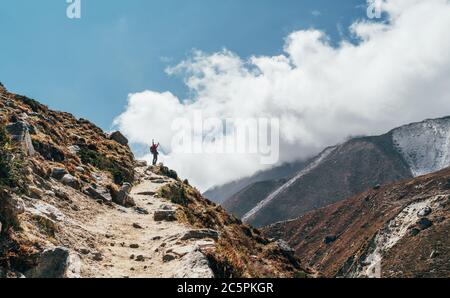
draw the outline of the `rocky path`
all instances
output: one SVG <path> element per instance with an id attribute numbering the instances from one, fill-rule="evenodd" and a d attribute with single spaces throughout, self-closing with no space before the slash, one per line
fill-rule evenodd
<path id="1" fill-rule="evenodd" d="M 93 234 L 97 235 L 97 253 L 94 257 L 82 258 L 81 276 L 86 277 L 128 277 L 132 278 L 149 277 L 212 277 L 213 275 L 203 254 L 197 249 L 201 246 L 213 246 L 215 242 L 211 239 L 192 239 L 180 240 L 193 229 L 176 221 L 169 221 L 165 220 L 155 221 L 154 214 L 160 211 L 174 212 L 178 206 L 154 195 L 158 189 L 171 180 L 153 175 L 147 176 L 140 184 L 133 188 L 130 194 L 136 204 L 135 208 L 116 207 L 100 213 L 91 223 L 86 223 Z"/>

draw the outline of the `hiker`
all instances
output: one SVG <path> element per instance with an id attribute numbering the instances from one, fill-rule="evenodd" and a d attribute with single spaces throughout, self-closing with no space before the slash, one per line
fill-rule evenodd
<path id="1" fill-rule="evenodd" d="M 154 140 L 152 140 L 152 144 L 150 148 L 150 151 L 153 156 L 153 166 L 155 166 L 158 160 L 158 148 L 160 144 L 155 144 Z"/>

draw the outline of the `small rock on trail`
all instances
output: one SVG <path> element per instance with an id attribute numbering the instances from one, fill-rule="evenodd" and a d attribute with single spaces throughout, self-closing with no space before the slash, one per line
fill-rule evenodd
<path id="1" fill-rule="evenodd" d="M 158 222 L 159 221 L 175 221 L 177 220 L 176 216 L 176 212 L 172 210 L 159 210 L 155 212 L 154 216 L 154 220 Z"/>
<path id="2" fill-rule="evenodd" d="M 143 227 L 137 223 L 133 223 L 133 227 L 136 229 L 143 229 Z"/>
<path id="3" fill-rule="evenodd" d="M 199 229 L 197 230 L 191 230 L 187 232 L 182 236 L 181 240 L 197 239 L 201 239 L 210 238 L 216 240 L 219 238 L 219 234 L 217 231 L 210 229 Z"/>
<path id="4" fill-rule="evenodd" d="M 72 253 L 69 249 L 62 247 L 57 247 L 45 250 L 39 257 L 37 262 L 37 266 L 25 273 L 25 276 L 29 278 L 56 278 L 79 277 L 80 273 L 80 259 L 78 255 Z"/>
<path id="5" fill-rule="evenodd" d="M 145 257 L 142 255 L 138 255 L 135 260 L 138 262 L 144 262 L 145 261 Z"/>

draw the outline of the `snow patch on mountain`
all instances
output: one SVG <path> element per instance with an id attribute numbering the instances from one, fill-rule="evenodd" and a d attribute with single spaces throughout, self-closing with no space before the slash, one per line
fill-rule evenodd
<path id="1" fill-rule="evenodd" d="M 382 265 L 383 255 L 398 243 L 401 239 L 407 235 L 409 228 L 415 224 L 419 218 L 418 212 L 427 207 L 436 208 L 435 203 L 443 198 L 445 196 L 439 195 L 437 196 L 433 196 L 423 201 L 413 203 L 407 206 L 392 220 L 388 223 L 386 227 L 379 232 L 375 238 L 374 243 L 375 245 L 372 252 L 366 256 L 365 260 L 361 263 L 365 266 L 357 270 L 351 277 L 355 277 L 382 278 Z"/>
<path id="2" fill-rule="evenodd" d="M 395 129 L 392 134 L 393 140 L 397 150 L 401 153 L 403 157 L 408 164 L 412 173 L 415 177 L 435 172 L 450 166 L 450 117 L 424 121 L 419 123 L 415 123 Z"/>
<path id="3" fill-rule="evenodd" d="M 304 169 L 298 173 L 291 179 L 273 192 L 263 200 L 255 207 L 244 215 L 242 219 L 243 222 L 248 222 L 250 218 L 254 216 L 262 209 L 275 199 L 282 193 L 291 186 L 298 180 L 302 177 L 309 173 L 322 163 L 337 147 L 330 147 L 326 149 L 314 160 Z"/>

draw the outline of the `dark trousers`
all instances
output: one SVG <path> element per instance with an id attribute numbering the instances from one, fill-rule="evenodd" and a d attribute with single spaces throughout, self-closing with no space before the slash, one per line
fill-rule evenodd
<path id="1" fill-rule="evenodd" d="M 152 163 L 154 167 L 157 163 L 158 159 L 158 154 L 153 154 L 153 163 Z"/>

